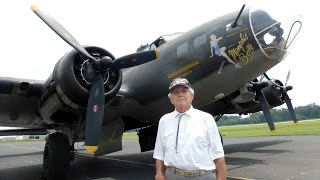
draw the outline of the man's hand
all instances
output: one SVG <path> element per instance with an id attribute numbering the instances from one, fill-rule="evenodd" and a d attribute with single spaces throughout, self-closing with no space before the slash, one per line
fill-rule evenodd
<path id="1" fill-rule="evenodd" d="M 223 157 L 221 158 L 215 159 L 214 162 L 216 166 L 216 179 L 219 180 L 226 180 L 226 169 L 225 158 Z"/>
<path id="2" fill-rule="evenodd" d="M 168 180 L 168 178 L 164 175 L 156 175 L 155 178 L 155 180 Z"/>
<path id="3" fill-rule="evenodd" d="M 156 173 L 155 180 L 168 180 L 168 179 L 165 175 L 165 169 L 166 169 L 164 165 L 164 161 L 160 160 L 157 160 L 156 158 Z"/>

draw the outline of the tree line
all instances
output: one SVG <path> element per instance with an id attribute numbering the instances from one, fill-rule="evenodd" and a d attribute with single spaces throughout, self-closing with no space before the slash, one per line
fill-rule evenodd
<path id="1" fill-rule="evenodd" d="M 253 113 L 246 117 L 237 116 L 233 115 L 225 115 L 220 118 L 217 124 L 220 126 L 236 125 L 251 124 L 266 123 L 265 118 L 262 112 L 256 112 L 258 113 Z M 297 119 L 300 120 L 313 119 L 320 118 L 320 106 L 313 103 L 308 105 L 295 107 L 294 110 L 296 114 Z M 287 108 L 283 108 L 279 109 L 272 109 L 270 110 L 272 117 L 273 117 L 275 122 L 290 121 L 292 121 L 291 117 Z"/>

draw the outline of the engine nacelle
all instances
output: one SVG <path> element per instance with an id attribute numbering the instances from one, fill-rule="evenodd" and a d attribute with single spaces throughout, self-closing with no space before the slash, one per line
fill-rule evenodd
<path id="1" fill-rule="evenodd" d="M 283 96 L 283 94 L 281 88 L 277 86 L 273 83 L 269 81 L 264 81 L 268 83 L 268 86 L 262 89 L 262 91 L 264 94 L 266 98 L 269 105 L 273 107 L 276 107 L 282 105 L 284 103 L 285 103 Z M 272 81 L 281 86 L 283 86 L 282 82 L 281 81 L 276 79 L 272 79 Z"/>
<path id="2" fill-rule="evenodd" d="M 82 71 L 85 65 L 88 61 L 81 56 L 75 49 L 64 56 L 57 65 L 56 71 L 53 76 L 54 81 L 57 82 L 57 90 L 59 94 L 67 96 L 71 101 L 81 106 L 86 107 L 88 100 L 90 87 L 89 82 L 85 77 Z M 116 94 L 121 86 L 122 76 L 121 70 L 110 70 L 104 78 L 105 84 L 105 94 L 106 98 L 110 98 Z M 93 57 L 97 58 L 101 58 L 108 55 L 111 59 L 115 59 L 113 55 L 109 52 L 101 48 L 97 47 L 90 46 L 85 48 Z M 59 92 L 60 88 L 62 92 Z"/>
<path id="3" fill-rule="evenodd" d="M 228 105 L 224 108 L 224 113 L 227 114 L 232 114 L 236 112 L 240 114 L 252 113 L 256 112 L 261 111 L 261 109 L 256 91 L 258 87 L 254 84 L 249 83 L 244 85 L 239 89 L 240 93 L 232 99 L 231 104 L 233 105 L 229 108 Z M 276 107 L 281 105 L 285 103 L 285 100 L 283 96 L 283 89 L 280 87 L 283 86 L 283 85 L 281 81 L 276 79 L 272 79 L 271 81 L 267 80 L 260 82 L 259 83 L 262 89 L 261 91 L 262 91 L 268 103 L 271 107 L 270 108 Z M 279 86 L 275 85 L 278 84 Z"/>
<path id="4" fill-rule="evenodd" d="M 90 62 L 84 57 L 75 50 L 72 50 L 63 56 L 56 64 L 53 72 L 46 82 L 45 85 L 44 93 L 41 98 L 40 107 L 41 105 L 40 113 L 44 120 L 48 123 L 52 120 L 56 122 L 58 118 L 54 118 L 55 116 L 60 117 L 62 116 L 54 114 L 59 113 L 57 114 L 65 113 L 72 114 L 72 109 L 78 109 L 82 107 L 86 107 L 88 102 L 90 87 L 90 81 L 85 77 L 87 77 L 85 73 L 91 72 L 87 70 L 85 72 L 84 70 Z M 120 88 L 122 81 L 122 74 L 121 70 L 115 70 L 109 69 L 104 77 L 105 97 L 106 101 L 111 98 L 114 97 Z M 99 47 L 91 46 L 85 47 L 87 52 L 97 59 L 101 58 L 105 56 L 109 56 L 113 60 L 115 59 L 113 55 L 109 52 Z M 66 122 L 63 119 L 62 122 Z"/>

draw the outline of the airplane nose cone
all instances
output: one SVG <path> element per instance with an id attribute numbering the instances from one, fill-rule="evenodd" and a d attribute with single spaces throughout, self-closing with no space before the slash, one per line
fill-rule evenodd
<path id="1" fill-rule="evenodd" d="M 258 44 L 265 56 L 269 59 L 280 61 L 285 58 L 291 49 L 294 41 L 302 26 L 302 22 L 301 17 L 290 13 L 284 12 L 280 10 L 275 7 L 271 8 L 260 8 L 254 7 L 250 9 L 250 17 L 251 27 Z"/>

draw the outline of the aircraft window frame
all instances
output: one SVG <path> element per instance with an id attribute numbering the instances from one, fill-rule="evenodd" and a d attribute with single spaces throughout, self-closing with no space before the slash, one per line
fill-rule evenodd
<path id="1" fill-rule="evenodd" d="M 274 23 L 267 27 L 256 33 L 254 34 L 257 36 L 262 33 L 270 29 L 270 28 L 279 24 L 279 25 L 282 24 L 278 21 Z"/>
<path id="2" fill-rule="evenodd" d="M 175 39 L 184 33 L 182 32 L 175 32 L 177 33 L 168 34 L 160 36 L 166 41 L 164 42 L 169 42 Z"/>
<path id="3" fill-rule="evenodd" d="M 138 51 L 143 51 L 154 50 L 163 45 L 164 44 L 166 44 L 170 42 L 178 37 L 184 33 L 182 32 L 177 32 L 175 33 L 163 35 L 158 38 L 149 45 L 146 47 Z"/>
<path id="4" fill-rule="evenodd" d="M 193 46 L 195 47 L 199 47 L 203 45 L 207 42 L 207 35 L 205 34 L 203 34 L 197 37 L 193 40 Z"/>
<path id="5" fill-rule="evenodd" d="M 189 50 L 189 43 L 187 42 L 185 42 L 183 43 L 177 47 L 177 55 L 178 57 L 182 55 L 187 53 Z"/>
<path id="6" fill-rule="evenodd" d="M 158 47 L 154 44 L 156 43 L 152 43 L 151 45 L 150 43 L 149 50 L 154 50 Z"/>
<path id="7" fill-rule="evenodd" d="M 164 36 L 161 36 L 153 42 L 151 43 L 149 47 L 150 47 L 149 50 L 153 50 L 156 49 L 165 44 L 169 42 L 167 40 L 162 37 Z"/>
<path id="8" fill-rule="evenodd" d="M 142 48 L 138 48 L 137 51 L 138 52 L 145 51 L 149 51 L 150 49 L 150 45 L 144 45 L 146 46 Z"/>

